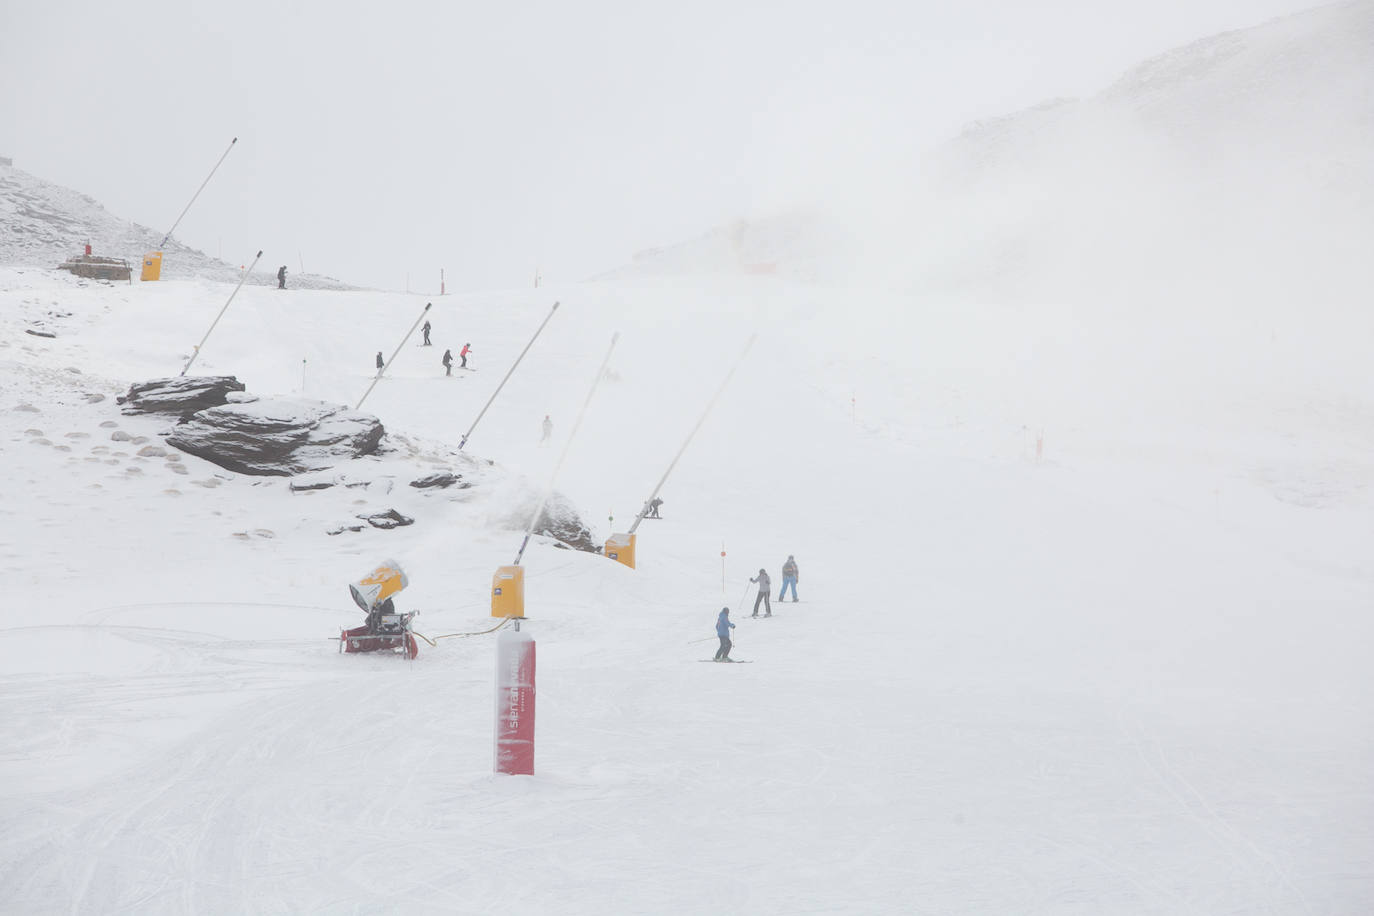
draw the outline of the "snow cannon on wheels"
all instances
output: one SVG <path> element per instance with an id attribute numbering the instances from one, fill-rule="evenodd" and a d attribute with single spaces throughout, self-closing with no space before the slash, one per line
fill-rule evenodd
<path id="1" fill-rule="evenodd" d="M 356 653 L 397 650 L 412 660 L 418 656 L 418 644 L 411 630 L 411 622 L 418 612 L 397 613 L 392 598 L 408 585 L 408 579 L 396 561 L 387 560 L 366 576 L 349 586 L 353 599 L 367 614 L 365 626 L 340 631 L 340 653 Z"/>

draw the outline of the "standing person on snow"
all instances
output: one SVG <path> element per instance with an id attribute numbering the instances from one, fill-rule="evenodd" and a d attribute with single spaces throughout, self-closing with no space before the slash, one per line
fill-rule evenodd
<path id="1" fill-rule="evenodd" d="M 460 368 L 466 368 L 466 362 L 467 356 L 470 351 L 470 343 L 465 343 L 462 348 L 459 355 L 461 360 Z"/>
<path id="2" fill-rule="evenodd" d="M 546 415 L 542 424 L 542 437 L 539 444 L 547 443 L 551 437 L 553 426 L 550 415 Z"/>
<path id="3" fill-rule="evenodd" d="M 385 365 L 382 352 L 378 351 L 376 355 L 375 361 L 378 377 L 380 377 Z"/>
<path id="4" fill-rule="evenodd" d="M 782 602 L 789 585 L 792 591 L 792 602 L 797 602 L 796 587 L 798 579 L 798 568 L 793 555 L 789 555 L 782 568 L 782 583 L 778 600 Z"/>
<path id="5" fill-rule="evenodd" d="M 729 621 L 729 607 L 724 607 L 719 614 L 716 625 L 717 634 L 720 640 L 720 646 L 713 660 L 718 661 L 730 661 L 729 656 L 732 647 L 732 643 L 729 637 L 729 630 L 735 628 L 734 624 Z"/>
<path id="6" fill-rule="evenodd" d="M 284 265 L 279 268 L 277 274 L 278 284 L 278 289 L 286 289 L 286 277 L 287 267 Z"/>
<path id="7" fill-rule="evenodd" d="M 446 376 L 451 376 L 453 358 L 452 356 L 451 349 L 446 349 L 441 361 L 446 370 Z"/>
<path id="8" fill-rule="evenodd" d="M 761 568 L 757 577 L 753 577 L 749 581 L 758 584 L 758 593 L 751 617 L 759 617 L 758 610 L 760 603 L 764 605 L 766 612 L 764 616 L 771 616 L 771 606 L 770 602 L 771 580 L 765 569 Z"/>
<path id="9" fill-rule="evenodd" d="M 663 499 L 655 497 L 647 503 L 648 509 L 645 518 L 653 518 L 657 519 L 661 518 L 659 512 L 659 508 L 663 503 Z"/>
<path id="10" fill-rule="evenodd" d="M 426 320 L 422 327 L 423 341 L 422 346 L 431 346 L 430 336 L 431 328 L 431 324 L 429 320 Z"/>

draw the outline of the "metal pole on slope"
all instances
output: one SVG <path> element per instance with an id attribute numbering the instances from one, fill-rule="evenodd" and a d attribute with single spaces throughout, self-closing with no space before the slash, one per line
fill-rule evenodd
<path id="1" fill-rule="evenodd" d="M 158 247 L 163 248 L 179 224 L 222 163 L 237 142 L 236 136 L 231 142 L 229 146 L 183 210 L 167 233 Z"/>
<path id="2" fill-rule="evenodd" d="M 433 304 L 428 302 L 421 313 L 391 355 L 355 407 L 355 410 L 360 409 L 362 404 L 370 394 L 377 383 L 385 374 L 387 370 L 409 338 L 415 331 L 423 320 L 426 314 Z"/>
<path id="3" fill-rule="evenodd" d="M 463 436 L 458 446 L 458 450 L 462 450 L 476 426 L 480 421 L 515 370 L 558 308 L 560 303 L 556 301 L 553 305 L 549 313 L 519 355 L 487 402 L 479 413 L 469 429 Z"/>
<path id="4" fill-rule="evenodd" d="M 525 534 L 516 557 L 512 565 L 519 565 L 539 518 L 552 495 L 557 477 L 566 458 L 587 410 L 602 379 L 619 337 L 619 332 L 615 332 L 587 396 L 577 416 L 572 430 L 556 463 L 544 495 L 536 507 L 526 527 Z"/>
<path id="5" fill-rule="evenodd" d="M 742 352 L 709 402 L 696 424 L 691 431 L 661 478 L 639 511 L 633 524 L 629 529 L 628 534 L 633 535 L 642 521 L 652 501 L 656 496 L 697 432 L 703 424 L 740 365 L 744 360 L 756 339 L 758 334 L 752 334 L 748 340 Z"/>
<path id="6" fill-rule="evenodd" d="M 238 284 L 214 320 L 199 344 L 195 348 L 191 356 L 181 371 L 180 376 L 185 376 L 187 372 L 198 356 L 204 344 L 233 300 L 260 258 L 263 252 L 260 250 L 252 262 L 244 271 Z"/>

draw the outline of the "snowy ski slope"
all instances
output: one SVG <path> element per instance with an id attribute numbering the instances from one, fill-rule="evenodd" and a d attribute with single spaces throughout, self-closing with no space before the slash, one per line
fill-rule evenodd
<path id="1" fill-rule="evenodd" d="M 1374 417 L 1355 351 L 1299 322 L 1143 337 L 1119 319 L 783 285 L 770 278 L 600 284 L 434 299 L 434 348 L 408 345 L 366 404 L 419 463 L 452 448 L 554 299 L 564 303 L 467 447 L 506 474 L 464 493 L 421 495 L 404 484 L 290 494 L 286 479 L 238 477 L 197 459 L 142 458 L 113 431 L 156 439 L 164 420 L 121 416 L 111 399 L 131 382 L 176 372 L 232 288 L 205 280 L 105 286 L 47 270 L 0 268 L 0 635 L 0 889 L 7 912 L 1356 913 L 1374 903 L 1370 509 Z M 642 525 L 638 570 L 538 542 L 526 553 L 528 627 L 540 644 L 536 776 L 492 774 L 493 636 L 442 640 L 415 660 L 337 654 L 328 637 L 361 621 L 345 586 L 387 556 L 400 560 L 413 582 L 399 600 L 429 637 L 486 629 L 490 576 L 520 545 L 501 501 L 545 483 L 613 330 L 624 335 L 558 483 L 603 536 L 626 526 L 751 332 L 760 340 L 664 490 L 663 520 Z M 243 288 L 194 370 L 237 375 L 251 391 L 354 403 L 426 300 L 400 294 Z M 801 565 L 800 602 L 774 605 L 774 620 L 747 620 L 748 577 L 792 553 Z M 338 518 L 393 507 L 417 519 L 406 529 L 325 535 Z M 721 605 L 736 611 L 738 666 L 704 665 Z M 438 356 L 471 341 L 475 371 L 444 379 Z M 555 420 L 553 448 L 537 445 L 544 414 Z M 56 339 L 24 334 L 39 319 Z"/>

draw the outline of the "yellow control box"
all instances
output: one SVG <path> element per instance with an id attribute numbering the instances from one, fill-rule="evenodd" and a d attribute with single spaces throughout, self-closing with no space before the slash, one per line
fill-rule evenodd
<path id="1" fill-rule="evenodd" d="M 635 568 L 635 548 L 637 535 L 616 533 L 610 536 L 605 543 L 604 552 L 606 557 L 621 563 L 631 568 Z"/>
<path id="2" fill-rule="evenodd" d="M 493 577 L 491 617 L 509 617 L 524 618 L 524 568 L 516 565 L 499 567 Z"/>
<path id="3" fill-rule="evenodd" d="M 163 253 L 159 251 L 149 253 L 144 256 L 141 274 L 141 281 L 156 281 L 160 279 L 160 273 Z"/>

